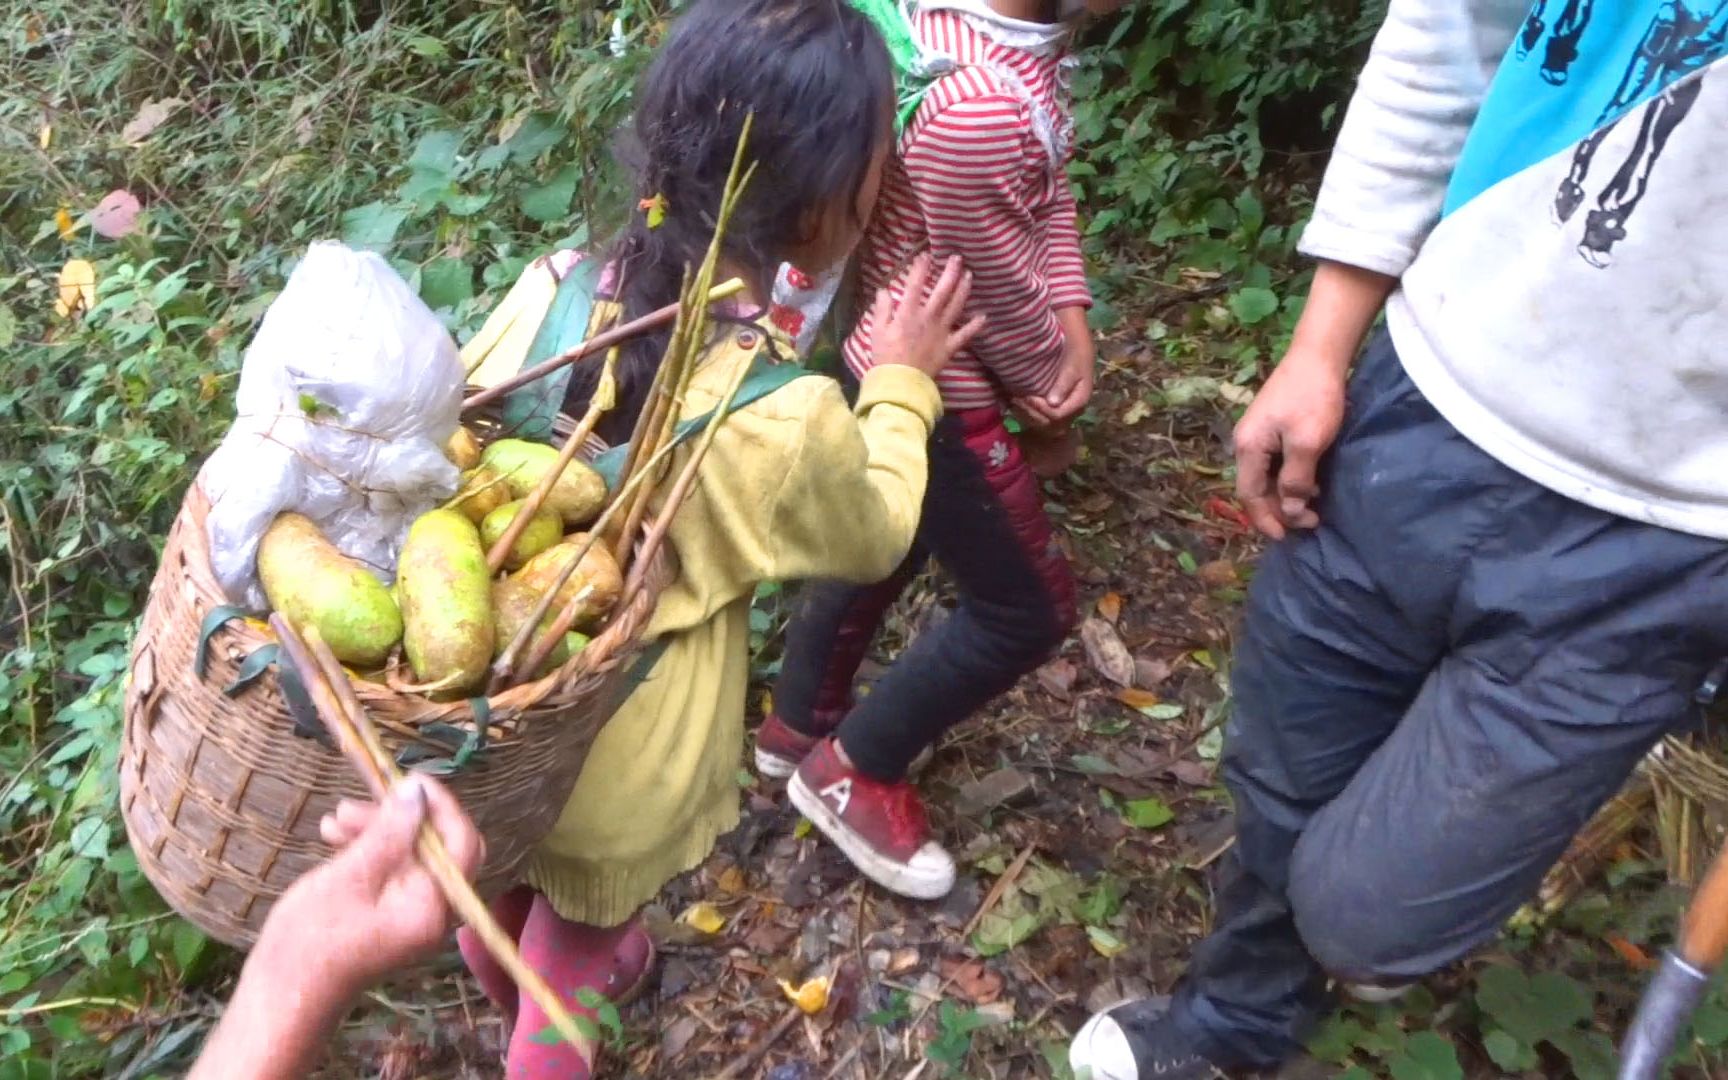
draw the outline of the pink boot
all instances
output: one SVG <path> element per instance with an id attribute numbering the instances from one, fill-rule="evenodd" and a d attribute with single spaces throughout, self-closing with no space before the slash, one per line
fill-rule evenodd
<path id="1" fill-rule="evenodd" d="M 560 917 L 544 897 L 536 895 L 520 940 L 524 960 L 545 978 L 573 1016 L 595 1018 L 596 1011 L 580 1002 L 584 990 L 591 990 L 618 1004 L 639 993 L 652 970 L 654 951 L 650 938 L 634 918 L 620 926 L 607 928 L 571 922 Z M 505 1075 L 512 1080 L 588 1080 L 596 1063 L 598 1041 L 587 1052 L 560 1041 L 537 1037 L 550 1028 L 550 1019 L 525 994 L 520 1001 L 520 1018 L 511 1036 Z"/>
<path id="2" fill-rule="evenodd" d="M 470 928 L 462 927 L 457 934 L 460 953 L 486 995 L 499 1008 L 505 1019 L 507 1032 L 515 1026 L 518 1012 L 518 990 L 514 981 L 490 954 Z M 514 940 L 520 939 L 535 896 L 534 892 L 528 885 L 518 885 L 496 898 L 490 905 L 491 913 L 504 931 Z"/>

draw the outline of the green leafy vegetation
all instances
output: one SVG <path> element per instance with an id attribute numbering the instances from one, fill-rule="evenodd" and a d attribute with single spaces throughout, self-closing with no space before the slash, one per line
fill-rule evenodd
<path id="1" fill-rule="evenodd" d="M 198 464 L 227 425 L 240 358 L 254 326 L 307 242 L 330 235 L 384 252 L 459 336 L 470 335 L 530 258 L 561 245 L 589 246 L 607 234 L 619 210 L 605 151 L 673 0 L 608 0 L 574 7 L 537 0 L 322 0 L 314 4 L 151 0 L 110 9 L 46 0 L 0 24 L 0 519 L 0 1079 L 176 1073 L 194 1050 L 214 1015 L 206 996 L 234 960 L 165 910 L 136 867 L 117 810 L 117 764 L 130 641 L 165 531 Z M 1304 272 L 1291 253 L 1342 104 L 1383 4 L 1342 0 L 1143 0 L 1092 33 L 1075 78 L 1079 191 L 1100 300 L 1093 324 L 1155 344 L 1180 374 L 1115 391 L 1136 395 L 1124 424 L 1247 400 L 1296 318 Z M 1345 1076 L 1432 1080 L 1470 1075 L 1612 1075 L 1607 1017 L 1622 1016 L 1639 981 L 1599 945 L 1599 924 L 1508 943 L 1513 953 L 1392 1006 L 1345 1008 L 1317 1035 L 1313 1051 Z M 975 927 L 969 947 L 990 958 L 1063 928 L 1106 959 L 1133 947 L 1120 915 L 1125 886 L 1106 874 L 1084 878 L 1032 859 Z M 1644 881 L 1574 905 L 1653 950 L 1673 922 L 1673 897 Z M 940 1068 L 965 1076 L 983 1015 L 944 999 L 926 1055 Z M 759 678 L 776 671 L 788 596 L 764 586 L 750 620 Z M 1728 1039 L 1728 1001 L 1702 1008 L 1679 1060 L 1702 1071 Z M 1099 793 L 1126 828 L 1146 837 L 1175 829 L 1170 803 Z M 128 232 L 93 212 L 111 190 L 130 192 L 143 206 Z M 54 311 L 67 261 L 87 262 L 94 286 L 70 289 L 69 317 Z M 868 1021 L 899 1029 L 915 1011 L 899 990 Z M 1072 768 L 1092 777 L 1113 769 L 1101 755 L 1078 755 Z M 1170 723 L 1183 706 L 1154 702 L 1134 716 Z M 1005 875 L 1013 852 L 979 859 L 984 874 Z M 1216 759 L 1218 726 L 1210 713 L 1202 757 Z M 1042 1048 L 1052 1075 L 1064 1074 L 1059 1042 Z M 1176 559 L 1190 576 L 1207 570 L 1184 551 Z M 617 1039 L 615 1009 L 598 1026 Z"/>

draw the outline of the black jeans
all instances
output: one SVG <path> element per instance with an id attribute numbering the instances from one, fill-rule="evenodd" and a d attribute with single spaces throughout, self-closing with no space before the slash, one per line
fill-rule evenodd
<path id="1" fill-rule="evenodd" d="M 1714 661 L 1728 652 L 1728 543 L 1675 532 L 1594 510 L 1526 480 L 1477 449 L 1436 413 L 1406 376 L 1384 334 L 1366 350 L 1352 385 L 1345 427 L 1321 474 L 1320 527 L 1269 549 L 1253 582 L 1231 677 L 1235 697 L 1223 769 L 1237 811 L 1237 841 L 1224 867 L 1214 932 L 1197 947 L 1172 1013 L 1220 1066 L 1268 1066 L 1290 1055 L 1325 1004 L 1325 978 L 1397 984 L 1432 972 L 1483 944 L 1532 893 L 1572 837 L 1663 735 L 1696 719 L 1691 697 Z"/>
<path id="2" fill-rule="evenodd" d="M 913 550 L 894 576 L 872 587 L 816 582 L 805 588 L 790 627 L 782 673 L 774 692 L 776 713 L 791 727 L 808 735 L 835 730 L 847 755 L 864 774 L 888 781 L 902 778 L 911 761 L 953 724 L 961 721 L 1041 664 L 1062 642 L 1075 621 L 1075 582 L 1043 507 L 1040 486 L 996 409 L 948 413 L 938 424 L 929 445 L 929 482 Z M 889 607 L 924 563 L 932 557 L 953 578 L 960 594 L 959 606 L 939 625 L 918 637 L 856 707 L 850 693 L 857 669 Z"/>

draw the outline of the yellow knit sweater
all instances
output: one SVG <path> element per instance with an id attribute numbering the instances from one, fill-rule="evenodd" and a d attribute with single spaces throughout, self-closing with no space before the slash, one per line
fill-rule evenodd
<path id="1" fill-rule="evenodd" d="M 526 865 L 525 877 L 567 919 L 601 925 L 622 923 L 675 876 L 705 860 L 716 838 L 737 824 L 749 659 L 748 604 L 759 581 L 831 578 L 870 583 L 895 570 L 911 545 L 927 480 L 926 443 L 941 409 L 933 380 L 909 367 L 887 365 L 866 374 L 856 409 L 849 408 L 834 380 L 803 377 L 732 414 L 720 429 L 669 535 L 681 569 L 676 582 L 662 594 L 646 637 L 668 643 L 652 671 L 601 731 L 557 825 Z M 719 326 L 682 405 L 682 417 L 700 416 L 715 407 L 731 379 L 753 354 L 748 330 Z"/>

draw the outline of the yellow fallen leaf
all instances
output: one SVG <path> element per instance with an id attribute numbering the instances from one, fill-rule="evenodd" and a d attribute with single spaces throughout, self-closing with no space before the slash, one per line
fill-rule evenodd
<path id="1" fill-rule="evenodd" d="M 72 239 L 76 231 L 75 223 L 67 207 L 61 206 L 57 211 L 54 217 L 56 228 L 63 241 Z"/>
<path id="2" fill-rule="evenodd" d="M 778 985 L 786 996 L 791 1001 L 805 1014 L 812 1015 L 819 1013 L 826 1007 L 829 997 L 830 980 L 824 975 L 809 980 L 796 987 L 784 979 L 778 980 Z"/>
<path id="3" fill-rule="evenodd" d="M 795 839 L 801 840 L 809 836 L 813 829 L 813 824 L 808 818 L 800 818 L 799 822 L 795 825 L 793 834 Z"/>
<path id="4" fill-rule="evenodd" d="M 730 895 L 736 895 L 744 892 L 748 887 L 746 878 L 743 872 L 736 866 L 729 866 L 718 876 L 717 885 L 721 891 Z"/>
<path id="5" fill-rule="evenodd" d="M 95 304 L 95 268 L 90 262 L 80 259 L 74 259 L 67 262 L 60 272 L 58 280 L 58 298 L 56 302 L 56 313 L 67 318 L 76 312 L 89 310 Z"/>
<path id="6" fill-rule="evenodd" d="M 705 902 L 699 902 L 686 909 L 680 917 L 680 921 L 706 935 L 717 935 L 726 926 L 726 919 L 714 906 Z"/>
<path id="7" fill-rule="evenodd" d="M 45 150 L 49 148 L 51 144 L 53 135 L 53 125 L 49 123 L 44 123 L 41 128 L 39 134 L 39 144 L 41 148 Z"/>
<path id="8" fill-rule="evenodd" d="M 1095 951 L 1106 958 L 1113 958 L 1126 950 L 1128 944 L 1110 932 L 1097 926 L 1087 926 L 1087 932 L 1088 940 Z"/>
<path id="9" fill-rule="evenodd" d="M 1122 703 L 1135 710 L 1144 710 L 1160 704 L 1160 699 L 1157 694 L 1135 688 L 1124 688 L 1115 692 L 1114 697 Z"/>

